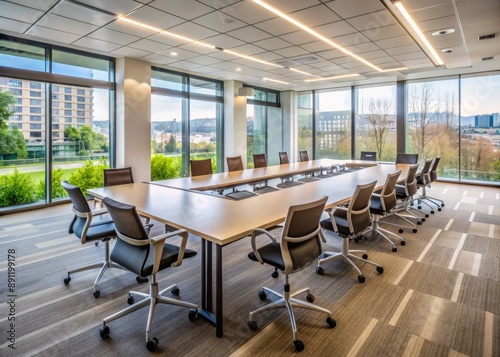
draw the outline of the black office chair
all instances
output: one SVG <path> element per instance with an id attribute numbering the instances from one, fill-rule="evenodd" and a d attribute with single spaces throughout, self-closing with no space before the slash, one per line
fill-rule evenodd
<path id="1" fill-rule="evenodd" d="M 236 156 L 234 157 L 226 157 L 228 168 L 228 172 L 240 171 L 244 170 L 241 156 Z M 252 192 L 245 190 L 238 190 L 235 186 L 231 192 L 225 195 L 227 197 L 237 200 L 243 199 L 251 197 L 256 196 L 256 194 Z"/>
<path id="2" fill-rule="evenodd" d="M 411 154 L 401 153 L 397 153 L 396 159 L 395 163 L 398 164 L 398 163 L 413 164 L 417 164 L 418 162 L 418 154 Z"/>
<path id="3" fill-rule="evenodd" d="M 396 197 L 402 204 L 393 211 L 393 215 L 405 221 L 410 224 L 413 228 L 413 232 L 417 234 L 417 229 L 415 223 L 409 220 L 409 218 L 416 219 L 417 225 L 421 225 L 425 220 L 425 218 L 415 214 L 410 210 L 415 208 L 409 205 L 413 201 L 413 197 L 417 192 L 417 184 L 416 175 L 419 165 L 415 164 L 410 166 L 408 170 L 407 177 L 405 181 L 404 185 L 397 184 L 395 188 L 396 190 Z"/>
<path id="4" fill-rule="evenodd" d="M 209 158 L 205 159 L 193 160 L 190 160 L 190 166 L 191 176 L 193 177 L 197 176 L 213 174 L 212 164 L 212 160 Z"/>
<path id="5" fill-rule="evenodd" d="M 148 294 L 134 291 L 129 291 L 128 303 L 132 305 L 114 314 L 103 319 L 103 326 L 99 330 L 100 336 L 104 338 L 110 334 L 110 330 L 108 324 L 112 321 L 129 314 L 146 306 L 150 307 L 148 315 L 146 330 L 146 345 L 148 350 L 154 351 L 158 344 L 158 339 L 151 336 L 151 328 L 154 311 L 157 304 L 168 304 L 190 308 L 189 319 L 196 320 L 198 313 L 198 305 L 162 296 L 169 291 L 175 295 L 179 295 L 179 287 L 175 284 L 159 291 L 156 275 L 158 271 L 171 267 L 177 267 L 181 265 L 184 258 L 189 258 L 195 256 L 196 252 L 185 248 L 189 234 L 184 229 L 149 238 L 138 215 L 135 207 L 115 201 L 108 197 L 103 200 L 114 222 L 118 239 L 111 253 L 111 259 L 121 265 L 126 269 L 137 274 L 142 277 L 150 277 L 151 281 Z M 165 243 L 166 239 L 180 235 L 182 239 L 180 246 L 173 245 Z M 135 297 L 143 297 L 141 301 L 135 303 Z"/>
<path id="6" fill-rule="evenodd" d="M 418 197 L 414 198 L 412 203 L 417 202 L 417 207 L 420 211 L 422 209 L 422 205 L 426 205 L 430 209 L 430 213 L 434 215 L 434 207 L 431 202 L 426 200 L 426 187 L 431 183 L 430 170 L 434 159 L 430 158 L 425 160 L 424 164 L 421 171 L 417 174 L 416 178 L 417 182 L 417 188 L 422 189 L 422 193 Z"/>
<path id="7" fill-rule="evenodd" d="M 262 264 L 266 263 L 280 269 L 285 276 L 283 295 L 266 287 L 259 291 L 258 295 L 261 300 L 267 300 L 267 294 L 276 295 L 279 299 L 250 313 L 247 325 L 254 332 L 257 328 L 257 323 L 254 319 L 255 314 L 272 309 L 281 308 L 286 308 L 291 321 L 294 346 L 297 351 L 303 351 L 304 343 L 296 338 L 297 330 L 293 307 L 304 308 L 324 313 L 328 316 L 326 322 L 332 329 L 337 323 L 332 317 L 330 311 L 313 304 L 314 296 L 310 293 L 309 288 L 301 289 L 292 293 L 290 291 L 289 275 L 301 270 L 316 260 L 321 254 L 321 241 L 324 240 L 319 222 L 328 197 L 323 198 L 309 203 L 291 206 L 286 217 L 283 230 L 279 241 L 266 230 L 257 228 L 252 231 L 251 243 L 253 252 L 249 253 L 249 258 Z M 271 238 L 271 243 L 258 248 L 256 238 L 263 234 Z M 296 298 L 297 294 L 306 293 L 307 302 Z"/>
<path id="8" fill-rule="evenodd" d="M 437 169 L 441 158 L 441 156 L 436 156 L 433 160 L 429 173 L 430 181 L 428 187 L 429 188 L 431 188 L 432 184 L 432 182 L 436 181 L 438 177 L 438 173 Z M 425 199 L 433 203 L 437 206 L 438 211 L 441 211 L 441 207 L 445 207 L 444 201 L 434 197 L 429 196 L 425 194 Z"/>
<path id="9" fill-rule="evenodd" d="M 360 156 L 360 160 L 373 161 L 377 161 L 377 152 L 371 151 L 361 151 Z"/>
<path id="10" fill-rule="evenodd" d="M 304 178 L 298 180 L 298 181 L 303 182 L 310 182 L 317 181 L 321 178 L 315 177 L 315 173 L 314 171 L 312 172 L 308 172 L 303 174 Z M 308 154 L 308 152 L 304 150 L 305 151 L 299 151 L 299 158 L 300 162 L 306 162 L 310 160 Z M 331 167 L 327 167 L 329 168 L 324 168 L 327 170 L 327 174 L 331 171 Z M 323 175 L 322 170 L 320 170 L 319 174 L 326 177 L 327 175 Z"/>
<path id="11" fill-rule="evenodd" d="M 260 194 L 271 192 L 273 192 L 280 189 L 268 185 L 268 180 L 263 180 L 265 181 L 255 183 L 253 184 L 253 188 L 254 192 L 256 192 Z M 263 154 L 253 154 L 254 166 L 255 169 L 259 168 L 263 168 L 268 166 L 266 156 L 263 152 Z"/>
<path id="12" fill-rule="evenodd" d="M 286 188 L 296 186 L 304 184 L 295 180 L 293 175 L 290 176 L 282 177 L 281 178 L 281 183 L 277 185 L 276 186 L 280 188 Z M 287 152 L 279 152 L 279 155 L 280 165 L 289 164 L 289 160 Z"/>
<path id="13" fill-rule="evenodd" d="M 66 181 L 62 181 L 61 184 L 66 191 L 72 203 L 75 215 L 69 226 L 69 234 L 75 234 L 80 240 L 81 244 L 85 244 L 89 242 L 100 241 L 105 243 L 105 253 L 104 260 L 99 262 L 68 271 L 67 277 L 63 280 L 65 285 L 68 285 L 71 280 L 71 274 L 92 269 L 100 269 L 93 286 L 93 294 L 95 298 L 100 298 L 100 292 L 98 289 L 98 285 L 107 268 L 113 268 L 126 269 L 110 260 L 109 241 L 116 237 L 115 227 L 111 218 L 101 217 L 108 212 L 104 209 L 96 210 L 91 210 L 87 201 L 79 187 L 70 184 Z"/>
<path id="14" fill-rule="evenodd" d="M 355 268 L 358 273 L 358 280 L 361 284 L 365 282 L 365 278 L 360 270 L 352 260 L 357 259 L 375 266 L 379 273 L 383 273 L 383 267 L 371 261 L 367 260 L 368 256 L 365 250 L 349 250 L 349 240 L 366 229 L 370 224 L 371 220 L 370 211 L 370 199 L 377 181 L 371 183 L 357 186 L 350 202 L 347 207 L 341 206 L 333 208 L 329 213 L 330 219 L 321 221 L 321 226 L 325 229 L 332 231 L 339 235 L 342 239 L 342 252 L 324 252 L 322 256 L 318 261 L 318 265 L 315 271 L 320 275 L 324 275 L 324 270 L 321 266 L 331 261 L 343 258 Z M 362 253 L 362 258 L 355 255 L 352 253 Z"/>
<path id="15" fill-rule="evenodd" d="M 401 173 L 401 170 L 388 175 L 385 183 L 380 193 L 373 193 L 370 200 L 370 211 L 372 218 L 371 226 L 364 231 L 360 233 L 358 237 L 354 238 L 357 242 L 361 237 L 365 237 L 367 232 L 373 232 L 381 236 L 386 240 L 391 243 L 393 252 L 397 252 L 397 247 L 391 239 L 386 235 L 390 235 L 400 240 L 400 244 L 404 246 L 406 243 L 402 237 L 390 231 L 380 227 L 380 223 L 392 225 L 399 227 L 399 231 L 401 234 L 403 230 L 401 226 L 385 221 L 380 221 L 380 218 L 385 217 L 395 208 L 397 203 L 395 190 L 395 186 Z"/>

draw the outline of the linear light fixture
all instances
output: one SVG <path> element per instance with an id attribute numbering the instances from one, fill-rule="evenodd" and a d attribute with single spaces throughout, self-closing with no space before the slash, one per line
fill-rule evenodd
<path id="1" fill-rule="evenodd" d="M 337 79 L 348 78 L 353 77 L 360 76 L 360 74 L 354 73 L 352 74 L 343 75 L 328 77 L 324 77 L 312 79 L 303 80 L 306 82 L 312 82 L 328 80 L 333 80 Z"/>
<path id="2" fill-rule="evenodd" d="M 403 28 L 412 39 L 420 46 L 423 51 L 436 66 L 444 65 L 444 63 L 418 26 L 406 9 L 403 4 L 401 0 L 380 0 L 381 2 L 396 20 Z M 392 5 L 396 8 L 406 21 L 406 22 L 417 36 L 420 41 L 415 40 L 414 36 L 412 34 L 404 25 L 400 20 L 393 10 L 390 5 Z M 426 49 L 422 48 L 421 44 L 423 44 Z"/>
<path id="3" fill-rule="evenodd" d="M 399 71 L 409 69 L 406 67 L 399 67 L 397 68 L 386 69 L 380 72 L 382 72 L 382 73 L 395 71 Z"/>
<path id="4" fill-rule="evenodd" d="M 233 55 L 256 62 L 272 66 L 280 68 L 284 68 L 283 66 L 273 63 L 261 60 L 254 57 L 248 56 L 240 53 L 225 49 L 222 49 L 222 51 Z"/>
<path id="5" fill-rule="evenodd" d="M 287 85 L 290 83 L 282 81 L 269 78 L 265 77 L 263 77 L 264 82 L 265 81 L 269 81 L 278 83 Z"/>
<path id="6" fill-rule="evenodd" d="M 382 69 L 364 59 L 334 42 L 315 31 L 305 25 L 294 19 L 285 14 L 279 10 L 275 8 L 260 0 L 252 0 L 257 4 L 275 14 L 305 31 L 324 42 L 339 50 L 348 55 L 370 67 L 380 72 L 382 71 Z"/>

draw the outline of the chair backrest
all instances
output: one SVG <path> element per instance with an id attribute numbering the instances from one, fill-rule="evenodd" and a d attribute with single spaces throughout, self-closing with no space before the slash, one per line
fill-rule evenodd
<path id="1" fill-rule="evenodd" d="M 415 165 L 411 165 L 408 170 L 407 177 L 405 184 L 406 195 L 409 196 L 413 196 L 417 191 L 417 185 L 416 174 L 419 166 L 420 165 L 416 164 Z"/>
<path id="2" fill-rule="evenodd" d="M 242 160 L 241 155 L 240 156 L 230 157 L 228 157 L 226 158 L 229 172 L 235 171 L 239 171 L 244 169 Z"/>
<path id="3" fill-rule="evenodd" d="M 191 175 L 192 177 L 197 176 L 204 175 L 213 174 L 212 165 L 212 160 L 209 158 L 205 159 L 197 160 L 190 160 L 190 165 Z"/>
<path id="4" fill-rule="evenodd" d="M 377 152 L 369 151 L 361 151 L 360 156 L 360 160 L 375 161 L 377 161 Z"/>
<path id="5" fill-rule="evenodd" d="M 279 152 L 280 165 L 281 164 L 289 164 L 289 161 L 287 152 Z"/>
<path id="6" fill-rule="evenodd" d="M 390 211 L 396 206 L 397 202 L 395 188 L 396 184 L 401 173 L 401 170 L 388 175 L 385 183 L 383 188 L 381 192 L 381 198 L 382 208 L 386 211 Z"/>
<path id="7" fill-rule="evenodd" d="M 433 158 L 430 158 L 425 161 L 425 162 L 420 173 L 418 183 L 421 185 L 425 185 L 429 183 L 430 181 L 430 170 L 433 160 Z"/>
<path id="8" fill-rule="evenodd" d="M 299 156 L 300 162 L 309 161 L 309 157 L 307 151 L 299 151 Z"/>
<path id="9" fill-rule="evenodd" d="M 104 186 L 110 186 L 126 184 L 134 182 L 131 167 L 126 167 L 123 168 L 104 169 Z"/>
<path id="10" fill-rule="evenodd" d="M 322 253 L 321 242 L 322 232 L 320 224 L 320 220 L 328 198 L 326 196 L 318 200 L 308 203 L 291 206 L 288 211 L 283 228 L 280 244 L 285 266 L 284 274 L 288 274 L 294 271 L 297 271 L 305 267 L 316 259 Z"/>
<path id="11" fill-rule="evenodd" d="M 357 185 L 348 207 L 347 214 L 347 218 L 351 234 L 356 234 L 362 231 L 368 227 L 371 221 L 371 217 L 369 209 L 370 207 L 370 199 L 376 184 L 376 180 L 372 182 L 367 184 L 361 185 Z M 333 213 L 335 216 L 335 211 Z"/>
<path id="12" fill-rule="evenodd" d="M 150 244 L 146 244 L 138 246 L 126 242 L 122 237 L 135 240 L 148 240 L 148 235 L 136 210 L 135 206 L 122 203 L 106 197 L 103 201 L 114 223 L 118 239 L 112 251 L 111 259 L 115 262 L 139 275 L 143 276 L 143 269 L 148 257 L 150 250 Z"/>
<path id="13" fill-rule="evenodd" d="M 438 175 L 437 170 L 441 156 L 436 156 L 433 161 L 429 172 L 430 177 L 430 181 L 433 182 L 436 180 L 437 180 Z"/>
<path id="14" fill-rule="evenodd" d="M 91 210 L 89 205 L 81 189 L 77 186 L 72 185 L 67 181 L 65 180 L 61 182 L 62 186 L 66 191 L 72 203 L 75 215 L 69 227 L 69 234 L 74 233 L 77 237 L 81 238 L 86 225 L 87 221 L 91 216 Z"/>
<path id="15" fill-rule="evenodd" d="M 254 169 L 255 168 L 267 167 L 267 162 L 265 154 L 253 154 L 254 165 Z"/>
<path id="16" fill-rule="evenodd" d="M 401 153 L 397 153 L 395 164 L 401 163 L 412 164 L 417 164 L 418 162 L 418 154 L 411 154 Z"/>

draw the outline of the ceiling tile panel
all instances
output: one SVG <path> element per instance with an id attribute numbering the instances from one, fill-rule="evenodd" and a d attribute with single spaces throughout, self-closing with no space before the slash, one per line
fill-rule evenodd
<path id="1" fill-rule="evenodd" d="M 415 42 L 409 36 L 406 35 L 402 36 L 392 37 L 387 39 L 375 41 L 373 42 L 378 46 L 383 49 L 388 49 L 396 47 L 400 47 L 402 46 L 415 44 Z"/>
<path id="2" fill-rule="evenodd" d="M 314 52 L 325 51 L 330 49 L 334 47 L 325 42 L 321 41 L 315 41 L 313 42 L 312 42 L 300 45 L 300 47 L 310 52 Z"/>
<path id="3" fill-rule="evenodd" d="M 336 0 L 325 4 L 334 11 L 340 16 L 345 19 L 361 15 L 380 10 L 384 10 L 383 5 L 378 1 L 356 0 Z"/>
<path id="4" fill-rule="evenodd" d="M 340 20 L 340 17 L 338 16 L 326 6 L 323 4 L 315 6 L 306 9 L 291 13 L 289 16 L 305 25 L 309 27 L 314 27 L 334 22 Z"/>
<path id="5" fill-rule="evenodd" d="M 257 55 L 265 51 L 265 50 L 257 46 L 256 46 L 249 44 L 244 44 L 246 45 L 238 46 L 230 49 L 236 52 L 241 53 L 248 55 Z"/>
<path id="6" fill-rule="evenodd" d="M 451 1 L 442 2 L 438 4 L 433 4 L 429 6 L 424 7 L 422 3 L 417 1 L 411 1 L 406 4 L 406 8 L 410 14 L 413 19 L 418 23 L 429 20 L 433 19 L 437 19 L 455 15 L 453 5 Z M 416 7 L 420 9 L 412 10 Z"/>
<path id="7" fill-rule="evenodd" d="M 407 45 L 396 47 L 390 48 L 385 50 L 388 54 L 392 55 L 396 55 L 414 52 L 420 51 L 420 48 L 415 44 L 409 44 L 411 45 Z"/>
<path id="8" fill-rule="evenodd" d="M 224 13 L 219 11 L 215 11 L 203 16 L 197 18 L 193 20 L 193 22 L 211 29 L 222 33 L 226 33 L 233 30 L 247 26 L 245 23 L 230 16 Z"/>
<path id="9" fill-rule="evenodd" d="M 274 7 L 287 14 L 307 8 L 315 6 L 322 3 L 318 0 L 285 0 L 287 1 L 279 0 L 266 0 L 266 3 Z"/>
<path id="10" fill-rule="evenodd" d="M 204 39 L 204 42 L 208 43 L 217 47 L 227 49 L 243 45 L 245 43 L 233 37 L 222 34 L 217 35 L 212 37 L 208 37 Z"/>
<path id="11" fill-rule="evenodd" d="M 140 37 L 134 36 L 124 33 L 104 28 L 102 28 L 88 35 L 88 37 L 122 45 L 126 45 L 136 41 L 140 40 Z"/>
<path id="12" fill-rule="evenodd" d="M 195 0 L 155 0 L 147 5 L 164 11 L 179 17 L 189 20 L 202 16 L 206 14 L 214 11 L 214 9 L 203 4 Z"/>
<path id="13" fill-rule="evenodd" d="M 140 40 L 132 43 L 128 46 L 130 47 L 149 52 L 158 52 L 166 50 L 172 46 L 170 45 L 148 39 L 142 39 Z"/>
<path id="14" fill-rule="evenodd" d="M 350 25 L 345 21 L 338 21 L 332 23 L 316 27 L 313 30 L 317 32 L 323 36 L 329 38 L 333 38 L 348 34 L 356 33 L 358 31 Z"/>
<path id="15" fill-rule="evenodd" d="M 44 12 L 52 7 L 58 0 L 46 0 L 42 1 L 24 0 L 15 0 L 15 4 L 21 5 L 35 9 L 44 11 Z M 4 13 L 3 1 L 1 1 L 0 4 L 0 13 Z"/>
<path id="16" fill-rule="evenodd" d="M 209 37 L 214 36 L 218 34 L 218 32 L 209 29 L 203 26 L 198 25 L 191 22 L 185 22 L 168 30 L 171 32 L 197 40 L 203 39 Z"/>
<path id="17" fill-rule="evenodd" d="M 289 22 L 281 18 L 275 18 L 268 20 L 264 21 L 258 24 L 258 28 L 267 32 L 273 35 L 277 36 L 297 31 L 297 27 Z"/>
<path id="18" fill-rule="evenodd" d="M 106 1 L 100 0 L 77 0 L 80 2 L 94 7 L 99 8 L 112 13 L 119 15 L 123 15 L 143 5 L 142 4 L 132 0 L 104 0 Z"/>
<path id="19" fill-rule="evenodd" d="M 248 26 L 232 31 L 227 32 L 226 34 L 244 41 L 251 43 L 268 38 L 272 37 L 272 35 L 253 26 Z"/>
<path id="20" fill-rule="evenodd" d="M 143 7 L 126 16 L 129 19 L 162 29 L 168 29 L 178 25 L 186 21 L 186 20 L 151 7 Z"/>
<path id="21" fill-rule="evenodd" d="M 221 62 L 221 60 L 217 58 L 201 55 L 203 56 L 194 57 L 189 60 L 191 62 L 196 63 L 200 65 L 206 66 L 207 65 L 212 65 L 212 64 Z"/>
<path id="22" fill-rule="evenodd" d="M 75 45 L 84 47 L 99 51 L 110 52 L 117 49 L 117 48 L 121 47 L 121 45 L 114 43 L 109 42 L 91 38 L 87 37 L 84 37 L 72 43 Z"/>
<path id="23" fill-rule="evenodd" d="M 302 30 L 298 30 L 300 31 L 297 31 L 286 34 L 280 36 L 278 37 L 295 45 L 300 45 L 312 42 L 314 42 L 318 39 L 316 37 Z"/>
<path id="24" fill-rule="evenodd" d="M 168 64 L 173 63 L 178 61 L 177 59 L 170 57 L 169 57 L 155 53 L 155 54 L 148 55 L 142 58 L 143 61 L 147 61 L 152 63 L 155 64 Z"/>
<path id="25" fill-rule="evenodd" d="M 111 52 L 112 55 L 119 57 L 126 57 L 139 59 L 140 58 L 148 55 L 152 53 L 146 51 L 131 47 L 124 46 L 124 47 L 119 48 Z"/>
<path id="26" fill-rule="evenodd" d="M 19 5 L 8 2 L 2 1 L 0 3 L 0 12 L 1 16 L 7 18 L 18 21 L 32 24 L 41 17 L 45 13 L 42 11 L 36 10 L 32 8 Z"/>
<path id="27" fill-rule="evenodd" d="M 272 51 L 290 46 L 290 43 L 280 39 L 276 37 L 264 40 L 255 42 L 254 44 L 267 50 Z"/>
<path id="28" fill-rule="evenodd" d="M 38 25 L 45 27 L 67 32 L 83 36 L 99 28 L 97 26 L 75 20 L 60 16 L 56 15 L 48 14 L 43 17 L 38 23 Z"/>
<path id="29" fill-rule="evenodd" d="M 28 35 L 37 37 L 41 39 L 47 39 L 51 41 L 56 41 L 69 44 L 76 40 L 80 38 L 80 36 L 75 34 L 51 29 L 40 26 L 34 26 L 27 31 Z"/>
<path id="30" fill-rule="evenodd" d="M 397 24 L 395 25 L 391 25 L 383 27 L 371 29 L 366 31 L 361 32 L 368 38 L 373 41 L 381 40 L 394 37 L 402 36 L 406 36 L 406 32 Z"/>
<path id="31" fill-rule="evenodd" d="M 97 26 L 102 26 L 114 20 L 116 18 L 107 14 L 80 6 L 73 3 L 63 1 L 57 6 L 53 9 L 51 13 L 54 14 L 70 18 Z"/>
<path id="32" fill-rule="evenodd" d="M 359 31 L 367 31 L 381 27 L 397 24 L 396 20 L 394 19 L 386 9 L 367 14 L 350 18 L 346 21 L 355 28 Z"/>
<path id="33" fill-rule="evenodd" d="M 261 7 L 251 1 L 245 0 L 229 6 L 222 8 L 221 11 L 226 14 L 232 17 L 238 18 L 240 20 L 249 24 L 253 24 L 270 19 L 277 16 L 268 11 L 263 11 Z"/>
<path id="34" fill-rule="evenodd" d="M 18 21 L 5 18 L 4 18 L 0 16 L 0 29 L 3 30 L 22 33 L 28 29 L 31 24 L 25 23 Z"/>
<path id="35" fill-rule="evenodd" d="M 121 32 L 140 37 L 144 37 L 158 33 L 157 31 L 156 31 L 139 26 L 122 21 L 117 20 L 107 25 L 106 28 L 109 29 Z"/>

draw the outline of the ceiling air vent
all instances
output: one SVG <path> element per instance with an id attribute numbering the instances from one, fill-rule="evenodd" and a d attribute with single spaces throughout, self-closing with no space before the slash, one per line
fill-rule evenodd
<path id="1" fill-rule="evenodd" d="M 489 34 L 487 35 L 479 36 L 478 39 L 481 40 L 494 39 L 496 36 L 496 34 Z"/>
<path id="2" fill-rule="evenodd" d="M 481 58 L 481 61 L 486 61 L 493 60 L 494 58 L 494 56 L 491 56 L 487 57 Z"/>
<path id="3" fill-rule="evenodd" d="M 283 59 L 273 62 L 284 67 L 288 68 L 297 66 L 307 64 L 313 63 L 319 61 L 319 58 L 312 55 L 307 55 L 309 56 L 296 57 L 284 59 Z"/>

